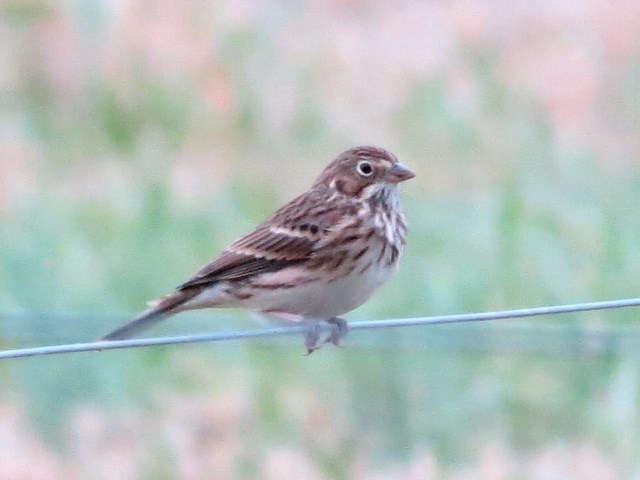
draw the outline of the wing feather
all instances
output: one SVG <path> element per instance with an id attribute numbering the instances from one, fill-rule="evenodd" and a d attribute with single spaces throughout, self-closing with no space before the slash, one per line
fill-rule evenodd
<path id="1" fill-rule="evenodd" d="M 327 208 L 327 192 L 319 191 L 312 191 L 295 199 L 281 209 L 251 232 L 240 238 L 209 263 L 202 268 L 190 279 L 176 289 L 181 290 L 196 286 L 206 286 L 220 281 L 239 280 L 258 274 L 272 272 L 298 264 L 312 257 L 318 248 L 325 243 L 326 237 L 331 234 L 334 226 L 340 223 L 342 216 L 336 208 Z"/>
<path id="2" fill-rule="evenodd" d="M 247 242 L 240 246 L 235 243 L 226 249 L 216 258 L 197 272 L 191 279 L 178 287 L 179 291 L 197 285 L 211 284 L 223 280 L 237 280 L 257 274 L 276 271 L 303 261 L 311 255 L 315 241 L 306 238 L 291 236 L 287 238 L 282 233 L 275 238 L 269 238 L 270 233 L 266 231 L 254 231 L 248 237 L 255 237 L 256 243 Z M 278 251 L 273 250 L 274 245 L 278 245 Z"/>

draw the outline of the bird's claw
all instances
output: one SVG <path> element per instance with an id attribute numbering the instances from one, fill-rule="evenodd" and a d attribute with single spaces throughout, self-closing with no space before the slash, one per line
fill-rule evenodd
<path id="1" fill-rule="evenodd" d="M 334 325 L 338 328 L 333 328 L 330 333 L 328 337 L 324 340 L 323 344 L 331 343 L 337 347 L 344 347 L 340 344 L 340 340 L 349 332 L 348 323 L 343 319 L 338 317 L 334 317 L 327 320 L 330 325 Z"/>
<path id="2" fill-rule="evenodd" d="M 340 344 L 340 340 L 348 333 L 348 324 L 343 318 L 334 317 L 327 320 L 330 325 L 335 325 L 337 328 L 332 328 L 330 334 L 319 345 L 320 335 L 320 330 L 318 322 L 309 325 L 309 327 L 305 334 L 305 346 L 307 349 L 306 357 L 320 348 L 323 344 L 331 343 L 337 347 L 344 347 Z"/>
<path id="3" fill-rule="evenodd" d="M 305 346 L 307 349 L 306 357 L 312 353 L 319 348 L 318 344 L 320 337 L 320 333 L 319 324 L 316 322 L 310 324 L 308 329 L 305 334 Z"/>

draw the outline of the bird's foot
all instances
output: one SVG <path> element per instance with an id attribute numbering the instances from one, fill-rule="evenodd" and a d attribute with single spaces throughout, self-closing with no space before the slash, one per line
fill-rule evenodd
<path id="1" fill-rule="evenodd" d="M 309 324 L 309 325 L 304 337 L 305 343 L 305 347 L 307 348 L 307 352 L 305 355 L 309 355 L 319 348 L 321 347 L 318 344 L 320 337 L 320 330 L 318 322 L 313 322 Z"/>
<path id="2" fill-rule="evenodd" d="M 326 320 L 330 325 L 335 325 L 337 328 L 332 328 L 330 334 L 320 344 L 320 332 L 319 323 L 317 322 L 310 323 L 308 329 L 305 334 L 305 346 L 307 349 L 307 356 L 320 348 L 327 343 L 331 343 L 337 347 L 344 347 L 340 344 L 340 340 L 347 334 L 349 329 L 347 322 L 343 319 L 338 317 L 334 317 Z"/>
<path id="3" fill-rule="evenodd" d="M 338 317 L 334 317 L 327 320 L 330 325 L 336 325 L 337 328 L 333 328 L 330 333 L 328 337 L 324 340 L 323 344 L 331 343 L 337 347 L 344 347 L 340 344 L 340 340 L 349 332 L 348 323 L 343 319 Z"/>

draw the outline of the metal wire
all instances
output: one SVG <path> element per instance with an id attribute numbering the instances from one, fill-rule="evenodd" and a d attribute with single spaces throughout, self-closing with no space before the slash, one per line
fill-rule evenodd
<path id="1" fill-rule="evenodd" d="M 0 359 L 41 356 L 59 354 L 154 346 L 198 343 L 300 334 L 306 332 L 307 327 L 303 325 L 273 328 L 210 333 L 190 335 L 108 341 L 103 341 L 16 349 L 0 351 Z M 520 309 L 490 312 L 401 319 L 378 320 L 349 323 L 350 330 L 358 330 L 399 327 L 460 323 L 519 318 L 600 310 L 607 310 L 640 306 L 640 298 L 628 299 Z M 328 331 L 335 327 L 331 325 L 321 325 L 322 330 Z"/>

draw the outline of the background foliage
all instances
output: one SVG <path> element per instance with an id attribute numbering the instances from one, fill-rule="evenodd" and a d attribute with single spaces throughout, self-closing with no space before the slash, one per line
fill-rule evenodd
<path id="1" fill-rule="evenodd" d="M 355 143 L 386 145 L 419 174 L 403 191 L 411 238 L 401 269 L 379 295 L 349 316 L 350 320 L 465 312 L 636 296 L 640 279 L 639 158 L 640 140 L 640 4 L 632 1 L 516 2 L 455 0 L 448 2 L 274 1 L 206 2 L 194 0 L 52 2 L 47 0 L 1 1 L 0 5 L 0 348 L 81 341 L 98 337 L 142 308 L 145 301 L 171 290 L 218 250 L 307 186 L 333 156 Z M 2 362 L 0 370 L 0 478 L 149 478 L 386 479 L 637 478 L 640 474 L 640 368 L 634 310 L 535 320 L 369 332 L 350 335 L 347 350 L 327 349 L 303 359 L 300 338 L 84 354 Z M 155 330 L 155 334 L 252 327 L 252 320 L 238 311 L 183 314 Z M 605 328 L 613 337 L 595 336 Z"/>

